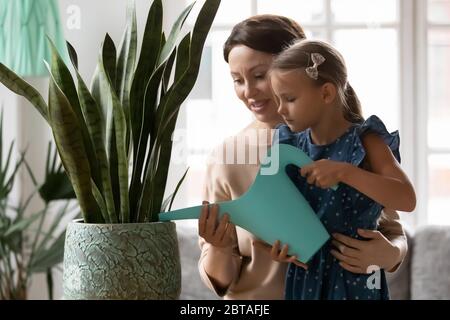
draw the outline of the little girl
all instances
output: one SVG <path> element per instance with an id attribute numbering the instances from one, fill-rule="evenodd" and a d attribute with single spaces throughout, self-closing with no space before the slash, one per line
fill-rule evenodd
<path id="1" fill-rule="evenodd" d="M 416 202 L 414 188 L 400 167 L 399 142 L 399 132 L 389 133 L 381 120 L 376 115 L 364 120 L 358 98 L 348 82 L 344 59 L 336 49 L 324 42 L 303 40 L 289 47 L 275 59 L 270 72 L 271 85 L 279 107 L 278 111 L 284 119 L 286 124 L 278 126 L 279 142 L 294 145 L 308 154 L 315 162 L 299 169 L 287 167 L 288 173 L 327 229 L 330 234 L 341 233 L 361 240 L 358 229 L 376 229 L 378 219 L 383 208 L 412 212 Z M 309 262 L 305 270 L 300 263 L 293 263 L 292 257 L 285 256 L 287 251 L 283 249 L 285 261 L 291 262 L 286 276 L 285 299 L 389 299 L 388 291 L 383 269 L 377 272 L 381 279 L 370 282 L 371 274 L 357 274 L 343 269 L 337 259 L 340 253 L 332 248 L 340 244 L 334 240 L 328 242 Z M 345 261 L 347 269 L 351 269 L 352 258 Z M 339 188 L 334 192 L 330 187 L 337 184 Z M 346 255 L 351 256 L 353 252 L 347 251 Z"/>

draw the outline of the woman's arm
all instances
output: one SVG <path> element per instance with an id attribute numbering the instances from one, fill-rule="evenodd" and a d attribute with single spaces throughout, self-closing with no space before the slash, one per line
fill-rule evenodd
<path id="1" fill-rule="evenodd" d="M 389 272 L 395 272 L 401 264 L 407 253 L 408 248 L 407 239 L 402 226 L 399 220 L 400 219 L 396 211 L 388 209 L 384 209 L 379 222 L 379 231 L 367 230 L 358 229 L 358 234 L 368 240 L 359 240 L 340 234 L 333 234 L 333 244 L 336 249 L 331 251 L 332 255 L 340 261 L 340 265 L 345 269 L 354 273 L 367 273 L 370 265 L 375 265 Z"/>
<path id="2" fill-rule="evenodd" d="M 199 219 L 199 234 L 201 238 L 200 245 L 202 252 L 198 267 L 203 267 L 214 289 L 218 295 L 223 295 L 238 275 L 240 266 L 240 258 L 234 249 L 236 247 L 237 239 L 235 226 L 229 222 L 229 217 L 226 213 L 218 224 L 217 222 L 218 212 L 218 205 L 213 205 L 210 211 L 207 203 L 204 203 L 201 215 Z"/>
<path id="3" fill-rule="evenodd" d="M 205 206 L 203 209 L 199 222 L 199 245 L 201 252 L 198 264 L 200 276 L 205 285 L 221 297 L 225 295 L 232 284 L 238 277 L 242 262 L 238 247 L 238 242 L 236 230 L 234 225 L 230 223 L 226 228 L 227 219 L 225 214 L 217 226 L 217 208 Z M 203 198 L 213 202 L 219 202 L 231 200 L 231 196 L 223 182 L 227 180 L 228 175 L 224 165 L 216 164 L 214 153 L 209 157 L 204 184 L 203 194 Z M 220 237 L 226 233 L 227 239 L 221 241 Z"/>
<path id="4" fill-rule="evenodd" d="M 378 229 L 400 252 L 400 256 L 393 268 L 387 269 L 388 272 L 396 272 L 402 263 L 405 258 L 407 254 L 408 248 L 408 242 L 405 231 L 401 222 L 400 217 L 397 211 L 388 208 L 384 208 L 381 216 L 379 220 L 379 225 Z"/>
<path id="5" fill-rule="evenodd" d="M 367 134 L 362 138 L 366 153 L 366 158 L 371 168 L 371 172 L 349 164 L 345 165 L 341 172 L 339 180 L 351 186 L 380 204 L 385 207 L 397 210 L 409 212 L 413 211 L 416 205 L 416 199 L 414 189 L 408 178 L 401 168 L 388 147 L 378 135 L 374 134 Z"/>

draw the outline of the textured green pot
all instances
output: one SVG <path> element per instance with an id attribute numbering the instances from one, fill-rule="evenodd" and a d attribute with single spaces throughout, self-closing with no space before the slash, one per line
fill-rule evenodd
<path id="1" fill-rule="evenodd" d="M 75 220 L 69 224 L 66 233 L 64 260 L 63 285 L 64 299 L 178 299 L 181 291 L 181 271 L 180 258 L 175 223 L 168 222 L 122 224 L 86 224 L 81 220 Z"/>

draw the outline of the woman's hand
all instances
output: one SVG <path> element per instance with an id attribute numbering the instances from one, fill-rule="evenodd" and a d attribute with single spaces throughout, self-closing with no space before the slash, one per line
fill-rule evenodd
<path id="1" fill-rule="evenodd" d="M 368 230 L 358 229 L 358 234 L 370 240 L 359 240 L 340 234 L 333 234 L 332 244 L 336 247 L 337 250 L 331 250 L 331 254 L 340 261 L 340 264 L 342 268 L 353 273 L 367 274 L 373 271 L 368 268 L 371 266 L 377 266 L 381 269 L 388 271 L 394 268 L 399 263 L 400 255 L 400 249 L 392 244 L 381 232 L 374 230 Z"/>
<path id="2" fill-rule="evenodd" d="M 235 231 L 235 225 L 229 222 L 229 215 L 225 213 L 219 223 L 217 220 L 219 208 L 219 204 L 213 204 L 210 210 L 208 201 L 203 201 L 203 205 L 201 215 L 198 221 L 199 236 L 203 238 L 205 241 L 218 248 L 231 248 L 233 244 L 233 240 L 232 236 Z"/>
<path id="3" fill-rule="evenodd" d="M 297 256 L 289 256 L 287 255 L 288 251 L 288 246 L 286 243 L 283 247 L 280 252 L 280 241 L 278 240 L 273 244 L 275 245 L 271 246 L 264 242 L 258 241 L 253 241 L 253 245 L 262 249 L 270 254 L 272 259 L 279 262 L 284 262 L 286 263 L 291 262 L 298 266 L 303 268 L 307 271 L 308 266 L 305 264 L 297 260 Z"/>
<path id="4" fill-rule="evenodd" d="M 299 170 L 302 177 L 307 178 L 307 182 L 321 188 L 326 189 L 331 187 L 339 183 L 342 178 L 341 178 L 349 164 L 347 163 L 329 160 L 323 159 L 314 162 L 308 165 L 304 166 Z"/>

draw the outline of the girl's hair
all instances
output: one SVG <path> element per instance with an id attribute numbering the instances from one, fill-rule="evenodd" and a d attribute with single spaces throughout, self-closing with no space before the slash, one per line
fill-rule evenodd
<path id="1" fill-rule="evenodd" d="M 272 70 L 284 70 L 305 69 L 314 65 L 312 58 L 312 53 L 318 53 L 324 57 L 325 61 L 317 66 L 318 75 L 317 80 L 312 80 L 319 86 L 328 83 L 332 83 L 337 87 L 338 97 L 344 108 L 343 113 L 346 120 L 355 123 L 360 123 L 364 121 L 361 108 L 361 104 L 354 90 L 348 82 L 347 77 L 347 71 L 344 59 L 337 49 L 326 43 L 321 41 L 303 40 L 293 44 L 274 59 L 272 66 Z"/>
<path id="2" fill-rule="evenodd" d="M 290 18 L 276 15 L 268 15 L 257 15 L 249 18 L 241 22 L 234 26 L 230 35 L 224 45 L 224 59 L 228 64 L 228 57 L 231 50 L 238 45 L 244 45 L 258 51 L 271 54 L 278 54 L 291 44 L 297 40 L 301 40 L 306 38 L 305 34 L 300 25 Z"/>

